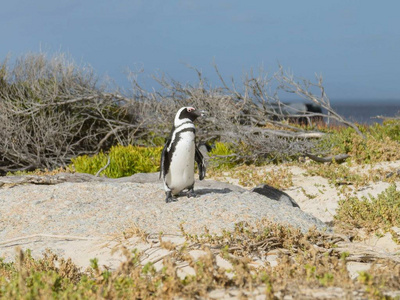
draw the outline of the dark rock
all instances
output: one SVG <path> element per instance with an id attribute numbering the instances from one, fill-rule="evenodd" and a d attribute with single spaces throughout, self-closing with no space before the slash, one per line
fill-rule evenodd
<path id="1" fill-rule="evenodd" d="M 296 207 L 300 208 L 296 201 L 287 194 L 286 193 L 275 188 L 267 185 L 265 184 L 261 184 L 251 190 L 251 192 L 254 192 L 260 194 L 269 198 L 270 199 L 284 203 L 290 206 Z"/>

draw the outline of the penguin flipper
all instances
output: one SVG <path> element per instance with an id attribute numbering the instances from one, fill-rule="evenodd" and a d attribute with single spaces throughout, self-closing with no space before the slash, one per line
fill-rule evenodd
<path id="1" fill-rule="evenodd" d="M 198 166 L 199 172 L 199 179 L 202 180 L 205 178 L 206 172 L 206 167 L 204 158 L 202 154 L 197 145 L 195 145 L 195 160 Z"/>
<path id="2" fill-rule="evenodd" d="M 167 150 L 169 144 L 171 143 L 171 139 L 168 139 L 162 151 L 160 165 L 160 173 L 159 178 L 164 177 L 166 173 L 169 168 L 170 164 L 170 156 L 167 154 L 169 154 L 168 149 Z"/>

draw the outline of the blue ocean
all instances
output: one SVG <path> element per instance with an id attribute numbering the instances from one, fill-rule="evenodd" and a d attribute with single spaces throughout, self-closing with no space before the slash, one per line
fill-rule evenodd
<path id="1" fill-rule="evenodd" d="M 384 101 L 380 100 L 372 101 L 337 101 L 331 100 L 331 105 L 334 110 L 340 115 L 344 117 L 350 121 L 355 122 L 362 124 L 366 124 L 370 125 L 374 123 L 382 123 L 383 119 L 375 117 L 379 116 L 386 117 L 393 117 L 397 116 L 400 117 L 400 100 L 396 101 Z"/>

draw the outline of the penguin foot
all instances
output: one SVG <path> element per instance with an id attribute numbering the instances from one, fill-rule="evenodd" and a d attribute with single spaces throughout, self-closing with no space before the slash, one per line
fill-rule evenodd
<path id="1" fill-rule="evenodd" d="M 169 191 L 170 192 L 166 192 L 166 200 L 165 198 L 166 203 L 175 202 L 179 200 L 175 197 L 173 197 L 171 192 Z"/>
<path id="2" fill-rule="evenodd" d="M 175 197 L 170 196 L 172 197 L 167 197 L 166 199 L 166 203 L 175 202 L 176 202 L 179 200 Z"/>
<path id="3" fill-rule="evenodd" d="M 195 193 L 193 188 L 191 189 L 189 189 L 188 193 L 187 191 L 187 196 L 188 198 L 192 198 L 193 196 L 193 198 L 197 197 L 197 194 Z"/>

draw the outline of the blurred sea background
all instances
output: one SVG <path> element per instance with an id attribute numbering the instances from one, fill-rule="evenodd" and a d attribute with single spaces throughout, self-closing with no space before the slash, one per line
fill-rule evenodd
<path id="1" fill-rule="evenodd" d="M 400 100 L 392 101 L 379 100 L 373 101 L 370 100 L 366 101 L 357 100 L 359 101 L 347 101 L 343 100 L 337 101 L 331 99 L 331 105 L 334 110 L 340 115 L 344 117 L 350 121 L 355 122 L 362 124 L 366 124 L 370 125 L 374 123 L 382 123 L 384 120 L 380 118 L 376 118 L 377 116 L 388 117 L 393 117 L 397 116 L 400 117 Z"/>

